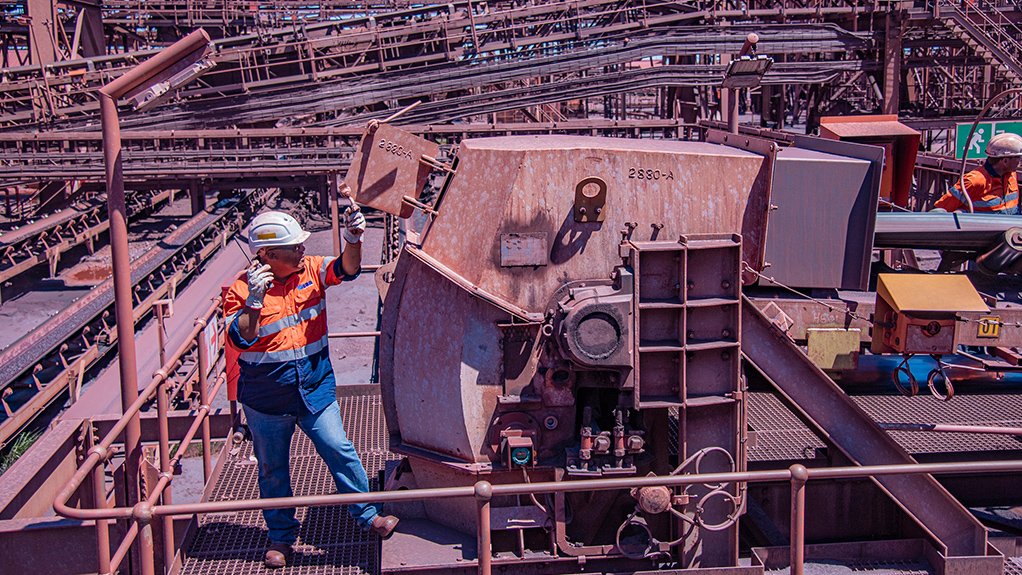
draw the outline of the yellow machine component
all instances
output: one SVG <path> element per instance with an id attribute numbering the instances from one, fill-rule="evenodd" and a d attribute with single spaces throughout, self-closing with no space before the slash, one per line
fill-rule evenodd
<path id="1" fill-rule="evenodd" d="M 945 354 L 954 352 L 959 313 L 977 312 L 986 313 L 990 310 L 966 276 L 956 275 L 901 274 L 879 274 L 872 345 L 873 353 L 932 354 Z"/>

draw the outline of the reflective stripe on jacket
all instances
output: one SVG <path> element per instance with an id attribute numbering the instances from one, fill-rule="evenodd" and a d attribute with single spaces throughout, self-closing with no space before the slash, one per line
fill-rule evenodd
<path id="1" fill-rule="evenodd" d="M 987 164 L 964 175 L 965 188 L 973 202 L 974 211 L 978 213 L 997 213 L 1014 214 L 1018 213 L 1018 188 L 1016 175 L 1013 171 L 1005 178 L 994 175 L 991 167 Z M 933 206 L 937 208 L 943 208 L 949 212 L 968 209 L 966 199 L 960 187 L 960 183 L 956 183 L 954 187 L 950 188 Z"/>
<path id="2" fill-rule="evenodd" d="M 272 414 L 297 413 L 301 406 L 315 414 L 335 400 L 335 381 L 329 357 L 325 289 L 355 276 L 338 275 L 340 264 L 334 257 L 304 256 L 300 271 L 281 281 L 274 279 L 267 291 L 259 318 L 259 328 L 255 340 L 246 340 L 241 337 L 238 321 L 248 295 L 247 279 L 238 279 L 228 291 L 225 308 L 231 341 L 240 349 L 239 401 L 263 413 Z"/>

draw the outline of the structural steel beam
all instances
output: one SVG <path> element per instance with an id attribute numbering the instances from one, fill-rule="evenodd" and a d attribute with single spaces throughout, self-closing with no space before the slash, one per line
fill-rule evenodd
<path id="1" fill-rule="evenodd" d="M 786 400 L 789 407 L 799 414 L 827 441 L 857 465 L 900 465 L 916 463 L 912 457 L 882 429 L 818 367 L 747 298 L 742 306 L 743 354 Z M 983 556 L 987 554 L 987 540 L 985 528 L 930 475 L 912 476 L 886 476 L 873 479 L 949 556 Z"/>

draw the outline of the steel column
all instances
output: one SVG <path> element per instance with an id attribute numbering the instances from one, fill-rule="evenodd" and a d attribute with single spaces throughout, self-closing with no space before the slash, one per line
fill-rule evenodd
<path id="1" fill-rule="evenodd" d="M 902 60 L 902 36 L 904 32 L 904 23 L 899 13 L 891 12 L 886 15 L 885 24 L 886 28 L 884 54 L 884 75 L 883 114 L 898 114 L 900 103 Z"/>

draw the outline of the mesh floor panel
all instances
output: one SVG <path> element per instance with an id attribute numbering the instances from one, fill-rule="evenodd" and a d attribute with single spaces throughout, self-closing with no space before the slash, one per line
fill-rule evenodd
<path id="1" fill-rule="evenodd" d="M 302 524 L 291 565 L 279 572 L 283 574 L 374 574 L 379 572 L 379 547 L 377 539 L 359 528 L 341 506 L 298 509 L 295 514 Z M 267 572 L 261 560 L 269 543 L 265 523 L 259 510 L 245 512 L 209 514 L 200 518 L 197 534 L 187 550 L 181 571 L 182 575 L 193 574 L 243 575 Z M 369 476 L 371 490 L 379 490 L 379 472 L 398 457 L 386 450 L 387 435 L 379 396 L 365 395 L 341 399 L 342 416 L 346 429 L 361 458 Z M 293 436 L 291 448 L 292 488 L 297 496 L 335 493 L 334 483 L 311 441 L 300 431 Z M 252 442 L 247 442 L 225 465 L 209 500 L 215 501 L 258 498 L 257 466 L 252 456 Z"/>
<path id="2" fill-rule="evenodd" d="M 933 575 L 934 571 L 925 563 L 909 562 L 891 562 L 869 561 L 856 562 L 826 561 L 817 562 L 806 560 L 804 566 L 804 570 L 807 575 L 836 575 L 853 572 L 858 573 L 869 573 L 873 575 Z M 765 573 L 772 575 L 781 575 L 789 573 L 789 568 L 777 570 L 765 570 Z"/>
<path id="3" fill-rule="evenodd" d="M 815 458 L 817 449 L 825 447 L 825 443 L 800 421 L 772 392 L 749 392 L 747 405 L 749 426 L 756 434 L 756 441 L 748 450 L 749 461 L 806 460 Z"/>
<path id="4" fill-rule="evenodd" d="M 898 395 L 851 396 L 853 400 L 876 421 L 894 423 L 960 424 L 1017 427 L 1022 426 L 1022 395 L 958 394 L 951 401 L 943 402 L 929 396 L 905 397 Z M 756 433 L 756 443 L 749 450 L 750 461 L 803 460 L 816 458 L 816 449 L 824 447 L 825 443 L 783 404 L 779 398 L 771 392 L 758 391 L 748 393 L 748 417 L 750 429 Z M 911 454 L 998 452 L 1022 450 L 1022 441 L 1011 435 L 892 431 L 890 436 Z"/>

